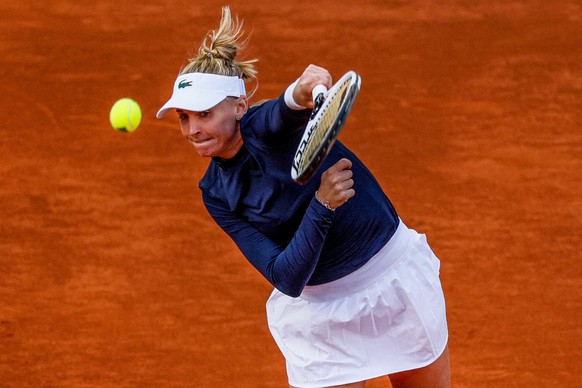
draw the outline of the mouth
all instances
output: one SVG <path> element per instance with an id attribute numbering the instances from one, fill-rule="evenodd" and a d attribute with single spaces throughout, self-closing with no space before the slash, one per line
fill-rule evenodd
<path id="1" fill-rule="evenodd" d="M 211 138 L 203 139 L 198 139 L 188 138 L 189 142 L 195 146 L 203 146 L 212 141 L 212 139 Z"/>

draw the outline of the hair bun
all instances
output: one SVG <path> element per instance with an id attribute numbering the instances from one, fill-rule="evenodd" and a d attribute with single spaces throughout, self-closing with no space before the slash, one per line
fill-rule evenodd
<path id="1" fill-rule="evenodd" d="M 204 48 L 205 56 L 210 59 L 219 58 L 218 51 L 219 50 L 213 49 Z"/>
<path id="2" fill-rule="evenodd" d="M 211 73 L 228 76 L 237 76 L 244 80 L 256 79 L 256 71 L 254 67 L 255 60 L 235 61 L 238 51 L 242 49 L 246 41 L 242 39 L 242 23 L 238 18 L 232 19 L 230 9 L 227 5 L 222 8 L 222 16 L 218 29 L 209 31 L 205 37 L 195 56 L 189 59 L 189 63 L 181 70 L 181 74 L 195 72 Z"/>

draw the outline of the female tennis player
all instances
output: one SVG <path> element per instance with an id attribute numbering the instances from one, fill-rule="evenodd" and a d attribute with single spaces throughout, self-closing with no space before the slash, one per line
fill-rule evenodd
<path id="1" fill-rule="evenodd" d="M 224 7 L 219 28 L 206 36 L 197 54 L 181 71 L 175 82 L 171 97 L 156 115 L 161 119 L 170 109 L 177 112 L 182 133 L 201 156 L 212 158 L 199 184 L 207 210 L 216 222 L 234 241 L 248 260 L 275 288 L 266 304 L 269 328 L 286 361 L 290 387 L 363 387 L 367 380 L 388 374 L 393 387 L 450 387 L 450 376 L 447 346 L 448 336 L 444 297 L 439 278 L 439 260 L 432 252 L 424 237 L 405 225 L 371 173 L 351 151 L 338 141 L 315 177 L 303 186 L 291 180 L 290 168 L 295 151 L 313 106 L 311 92 L 316 84 L 331 86 L 332 78 L 327 70 L 311 64 L 279 97 L 250 108 L 244 82 L 256 78 L 254 61 L 235 61 L 241 47 L 242 23 L 232 18 L 228 7 Z"/>

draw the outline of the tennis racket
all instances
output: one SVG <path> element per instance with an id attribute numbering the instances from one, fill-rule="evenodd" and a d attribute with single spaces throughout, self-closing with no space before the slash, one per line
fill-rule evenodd
<path id="1" fill-rule="evenodd" d="M 324 161 L 344 124 L 352 108 L 360 88 L 361 82 L 360 76 L 353 71 L 349 71 L 338 80 L 329 90 L 320 84 L 313 89 L 314 108 L 303 135 L 294 156 L 291 171 L 291 176 L 294 181 L 300 184 L 305 184 L 310 180 Z"/>

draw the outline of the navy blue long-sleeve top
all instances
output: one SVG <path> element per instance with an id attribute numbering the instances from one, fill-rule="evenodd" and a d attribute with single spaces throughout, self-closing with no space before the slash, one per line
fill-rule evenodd
<path id="1" fill-rule="evenodd" d="M 395 209 L 371 173 L 357 157 L 340 142 L 336 142 L 327 158 L 314 177 L 306 185 L 299 185 L 291 179 L 290 173 L 293 156 L 311 112 L 290 110 L 282 96 L 249 109 L 241 121 L 241 132 L 244 144 L 236 156 L 228 160 L 212 159 L 205 174 L 199 183 L 205 206 L 214 220 L 234 241 L 247 259 L 271 284 L 285 294 L 295 297 L 300 295 L 305 286 L 326 283 L 340 278 L 361 267 L 386 244 L 397 228 L 399 220 Z M 313 197 L 320 183 L 321 174 L 344 156 L 352 162 L 355 196 L 334 211 L 328 210 Z"/>

